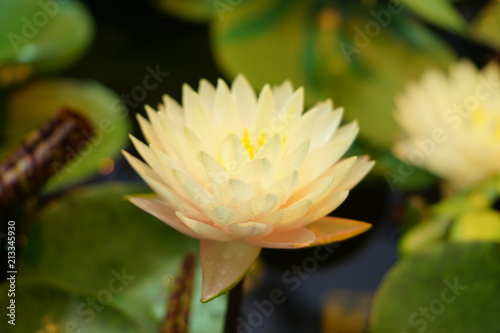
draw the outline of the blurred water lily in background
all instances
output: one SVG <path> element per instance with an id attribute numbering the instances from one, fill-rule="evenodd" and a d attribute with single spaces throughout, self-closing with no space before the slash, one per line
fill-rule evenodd
<path id="1" fill-rule="evenodd" d="M 470 61 L 463 61 L 451 66 L 449 75 L 430 69 L 418 83 L 409 84 L 404 95 L 399 96 L 397 103 L 398 107 L 395 117 L 408 136 L 396 143 L 394 149 L 397 156 L 410 163 L 427 169 L 441 178 L 445 179 L 453 189 L 469 189 L 500 175 L 500 147 L 499 143 L 500 137 L 500 69 L 497 63 L 493 62 L 479 72 Z"/>
<path id="2" fill-rule="evenodd" d="M 353 187 L 363 178 L 374 164 L 365 157 L 352 157 L 340 160 L 355 138 L 358 128 L 355 122 L 338 128 L 342 115 L 342 109 L 333 110 L 332 101 L 323 102 L 304 113 L 304 89 L 294 91 L 289 81 L 275 88 L 264 87 L 257 98 L 251 86 L 242 75 L 235 79 L 231 89 L 220 79 L 216 88 L 203 79 L 197 92 L 184 85 L 182 107 L 168 96 L 164 96 L 164 103 L 157 112 L 147 107 L 149 122 L 139 115 L 139 122 L 150 147 L 132 137 L 135 146 L 148 165 L 127 154 L 128 161 L 160 198 L 131 197 L 132 202 L 184 234 L 201 239 L 200 254 L 204 280 L 202 301 L 208 301 L 235 285 L 245 274 L 258 256 L 261 247 L 280 248 L 298 248 L 319 245 L 352 237 L 369 229 L 369 223 L 324 216 L 340 205 Z"/>
<path id="3" fill-rule="evenodd" d="M 500 182 L 499 119 L 500 2 L 492 0 L 441 0 L 437 1 L 385 0 L 153 0 L 149 1 L 47 0 L 0 1 L 0 263 L 0 332 L 183 333 L 225 332 L 230 333 L 302 332 L 397 333 L 500 332 L 500 283 Z"/>

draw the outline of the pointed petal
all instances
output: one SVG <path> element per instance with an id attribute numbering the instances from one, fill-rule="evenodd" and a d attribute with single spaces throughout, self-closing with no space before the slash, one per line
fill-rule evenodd
<path id="1" fill-rule="evenodd" d="M 337 190 L 341 191 L 348 190 L 352 189 L 355 185 L 357 185 L 362 178 L 371 170 L 375 163 L 374 161 L 369 161 L 368 156 L 360 156 L 355 164 L 350 171 L 345 177 L 343 181 L 338 185 Z"/>
<path id="2" fill-rule="evenodd" d="M 242 143 L 240 139 L 234 134 L 229 134 L 223 141 L 221 147 L 221 159 L 222 163 L 229 175 L 233 176 L 238 175 L 241 171 L 244 164 L 250 160 L 248 153 Z"/>
<path id="3" fill-rule="evenodd" d="M 261 248 L 238 240 L 226 242 L 221 242 L 206 240 L 200 240 L 200 255 L 203 279 L 202 280 L 202 293 L 201 302 L 207 302 L 215 298 L 228 291 L 238 283 L 246 274 L 259 255 Z"/>
<path id="4" fill-rule="evenodd" d="M 188 227 L 199 236 L 196 238 L 204 239 L 208 239 L 216 241 L 220 241 L 224 242 L 236 238 L 231 235 L 206 223 L 187 217 L 179 211 L 175 213 L 178 218 Z"/>
<path id="5" fill-rule="evenodd" d="M 232 85 L 232 94 L 238 109 L 242 123 L 244 127 L 250 127 L 254 120 L 254 117 L 257 104 L 257 99 L 254 90 L 247 80 L 242 75 L 238 75 L 234 81 Z"/>
<path id="6" fill-rule="evenodd" d="M 270 87 L 267 84 L 262 90 L 259 96 L 257 104 L 257 111 L 255 117 L 254 123 L 252 129 L 252 135 L 257 135 L 261 130 L 272 131 L 274 130 L 271 127 L 271 120 L 273 119 L 275 111 L 275 107 L 273 95 Z"/>
<path id="7" fill-rule="evenodd" d="M 281 178 L 299 169 L 304 162 L 305 159 L 308 154 L 310 145 L 310 141 L 311 140 L 307 139 L 291 152 L 284 157 L 276 171 L 276 178 L 280 179 Z"/>
<path id="8" fill-rule="evenodd" d="M 360 234 L 371 228 L 371 224 L 364 222 L 353 220 L 327 216 L 307 226 L 307 228 L 316 235 L 316 239 L 311 246 L 315 246 L 344 240 Z"/>
<path id="9" fill-rule="evenodd" d="M 266 236 L 260 237 L 255 238 L 247 241 L 252 244 L 260 247 L 269 248 L 279 248 L 283 249 L 290 248 L 299 248 L 304 247 L 311 246 L 315 240 L 316 236 L 313 232 L 306 228 L 299 228 L 294 230 L 286 231 L 277 231 L 270 234 Z"/>
<path id="10" fill-rule="evenodd" d="M 163 95 L 163 111 L 176 125 L 180 126 L 184 126 L 185 121 L 185 117 L 184 119 L 185 114 L 182 107 L 178 104 L 178 102 L 171 97 L 167 95 Z"/>
<path id="11" fill-rule="evenodd" d="M 249 201 L 237 207 L 236 210 L 247 216 L 249 220 L 253 220 L 276 209 L 278 206 L 278 196 L 273 193 L 265 193 L 264 195 L 260 196 Z"/>
<path id="12" fill-rule="evenodd" d="M 264 223 L 272 225 L 280 224 L 284 224 L 301 218 L 308 212 L 312 205 L 312 200 L 308 198 L 305 198 L 291 205 L 268 214 L 256 220 L 258 222 Z"/>
<path id="13" fill-rule="evenodd" d="M 247 222 L 228 225 L 225 229 L 230 233 L 238 238 L 243 238 L 243 239 L 255 237 L 263 236 L 267 235 L 272 232 L 273 228 L 271 225 L 250 221 L 252 222 Z"/>
<path id="14" fill-rule="evenodd" d="M 238 177 L 238 178 L 247 183 L 251 184 L 256 192 L 260 194 L 267 190 L 273 184 L 274 178 L 274 170 L 273 166 L 270 161 L 266 158 L 261 158 L 259 159 L 253 159 L 246 163 L 243 167 Z"/>
<path id="15" fill-rule="evenodd" d="M 296 185 L 298 181 L 298 172 L 294 171 L 271 186 L 267 191 L 267 192 L 271 193 L 275 193 L 278 197 L 278 206 L 280 206 L 284 203 L 290 198 L 294 191 Z"/>
<path id="16" fill-rule="evenodd" d="M 241 129 L 241 123 L 235 103 L 232 95 L 230 90 L 226 84 L 223 79 L 219 79 L 217 83 L 214 108 L 214 112 L 215 124 L 216 128 L 229 128 L 236 133 L 239 133 Z"/>
<path id="17" fill-rule="evenodd" d="M 205 79 L 201 79 L 199 83 L 199 85 L 198 92 L 203 102 L 212 115 L 212 111 L 214 106 L 215 96 L 215 89 L 213 85 L 208 81 Z"/>
<path id="18" fill-rule="evenodd" d="M 289 80 L 288 80 L 279 85 L 280 86 L 275 86 L 272 88 L 272 92 L 276 105 L 276 107 L 278 110 L 282 108 L 292 95 L 293 93 L 293 86 Z"/>
<path id="19" fill-rule="evenodd" d="M 128 200 L 138 207 L 159 219 L 167 224 L 171 227 L 184 234 L 194 238 L 199 238 L 201 237 L 191 229 L 184 224 L 175 214 L 175 210 L 166 203 L 162 199 L 155 195 L 150 195 L 136 196 L 138 195 L 128 197 Z"/>
<path id="20" fill-rule="evenodd" d="M 136 118 L 138 122 L 142 132 L 145 138 L 148 143 L 158 147 L 162 147 L 161 146 L 160 142 L 151 124 L 144 117 L 139 114 L 137 114 Z"/>

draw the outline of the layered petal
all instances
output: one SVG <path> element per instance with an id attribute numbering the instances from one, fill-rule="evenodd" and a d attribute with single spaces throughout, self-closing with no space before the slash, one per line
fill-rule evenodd
<path id="1" fill-rule="evenodd" d="M 221 242 L 208 240 L 200 240 L 200 256 L 203 276 L 201 301 L 206 302 L 228 291 L 238 283 L 245 275 L 257 258 L 260 252 L 261 248 L 257 246 L 249 244 L 243 241 L 237 240 L 225 242 Z"/>

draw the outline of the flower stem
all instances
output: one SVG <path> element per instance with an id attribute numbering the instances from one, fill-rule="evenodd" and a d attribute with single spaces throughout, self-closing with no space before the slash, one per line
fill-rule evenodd
<path id="1" fill-rule="evenodd" d="M 237 333 L 238 326 L 239 324 L 237 320 L 240 314 L 241 307 L 243 298 L 243 287 L 245 278 L 243 278 L 234 288 L 230 290 L 227 310 L 225 324 L 224 333 Z"/>

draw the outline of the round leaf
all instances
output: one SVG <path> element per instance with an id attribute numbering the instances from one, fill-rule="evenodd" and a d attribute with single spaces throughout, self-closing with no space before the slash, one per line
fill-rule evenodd
<path id="1" fill-rule="evenodd" d="M 392 116 L 395 106 L 393 100 L 408 80 L 415 79 L 429 66 L 445 67 L 453 57 L 448 48 L 421 25 L 401 14 L 402 8 L 390 10 L 388 5 L 361 9 L 357 1 L 334 5 L 323 1 L 256 0 L 241 3 L 236 10 L 226 12 L 223 20 L 213 17 L 212 22 L 212 41 L 217 62 L 230 77 L 242 72 L 257 88 L 267 83 L 278 84 L 289 78 L 295 85 L 305 86 L 307 100 L 309 105 L 320 99 L 332 97 L 336 104 L 344 107 L 347 118 L 359 120 L 361 130 L 360 135 L 375 145 L 387 147 L 395 140 L 399 131 Z"/>
<path id="2" fill-rule="evenodd" d="M 30 132 L 39 128 L 63 106 L 68 106 L 88 117 L 94 126 L 93 133 L 83 134 L 89 138 L 78 149 L 76 158 L 63 170 L 59 164 L 52 166 L 60 171 L 48 184 L 48 188 L 52 189 L 75 182 L 96 172 L 99 164 L 103 159 L 114 158 L 127 141 L 127 135 L 130 131 L 130 125 L 127 116 L 127 111 L 120 99 L 114 92 L 94 81 L 58 80 L 45 80 L 28 84 L 17 90 L 10 96 L 7 107 L 8 111 L 7 121 L 8 125 L 5 129 L 5 136 L 0 149 L 0 160 L 19 145 Z"/>
<path id="3" fill-rule="evenodd" d="M 8 19 L 0 23 L 3 28 L 2 31 L 9 31 L 0 43 L 0 71 L 12 73 L 12 75 L 28 74 L 32 72 L 41 72 L 57 70 L 67 67 L 76 61 L 91 42 L 94 30 L 91 16 L 86 7 L 77 1 L 64 2 L 54 1 L 3 1 L 0 5 L 0 12 L 8 15 Z M 12 82 L 3 82 L 0 78 L 0 85 L 6 85 Z"/>
<path id="4" fill-rule="evenodd" d="M 500 285 L 498 281 L 500 274 L 500 243 L 465 243 L 434 246 L 423 252 L 407 257 L 400 261 L 389 271 L 377 292 L 372 307 L 371 333 L 402 332 L 421 332 L 432 333 L 453 332 L 457 333 L 490 332 L 500 332 L 500 323 L 498 317 Z"/>
<path id="5" fill-rule="evenodd" d="M 166 313 L 168 297 L 173 288 L 180 263 L 187 252 L 198 252 L 198 241 L 183 235 L 128 202 L 123 196 L 141 191 L 142 187 L 117 184 L 108 184 L 74 191 L 60 200 L 50 203 L 40 214 L 35 228 L 28 238 L 28 245 L 25 249 L 19 277 L 27 283 L 43 280 L 44 284 L 26 293 L 27 304 L 41 293 L 49 293 L 48 289 L 57 289 L 63 299 L 52 300 L 45 298 L 39 302 L 61 303 L 53 314 L 57 322 L 69 321 L 74 313 L 74 304 L 69 304 L 66 295 L 79 299 L 83 297 L 88 302 L 87 296 L 95 298 L 97 306 L 105 308 L 111 307 L 126 316 L 118 321 L 120 326 L 133 321 L 139 326 L 134 332 L 157 332 Z M 198 266 L 193 294 L 190 332 L 197 333 L 205 332 L 207 326 L 221 332 L 225 310 L 226 298 L 222 297 L 206 304 L 200 303 L 201 291 L 201 270 Z M 50 311 L 41 306 L 31 318 L 45 318 Z M 95 311 L 97 320 L 108 321 L 108 315 L 104 312 Z"/>

